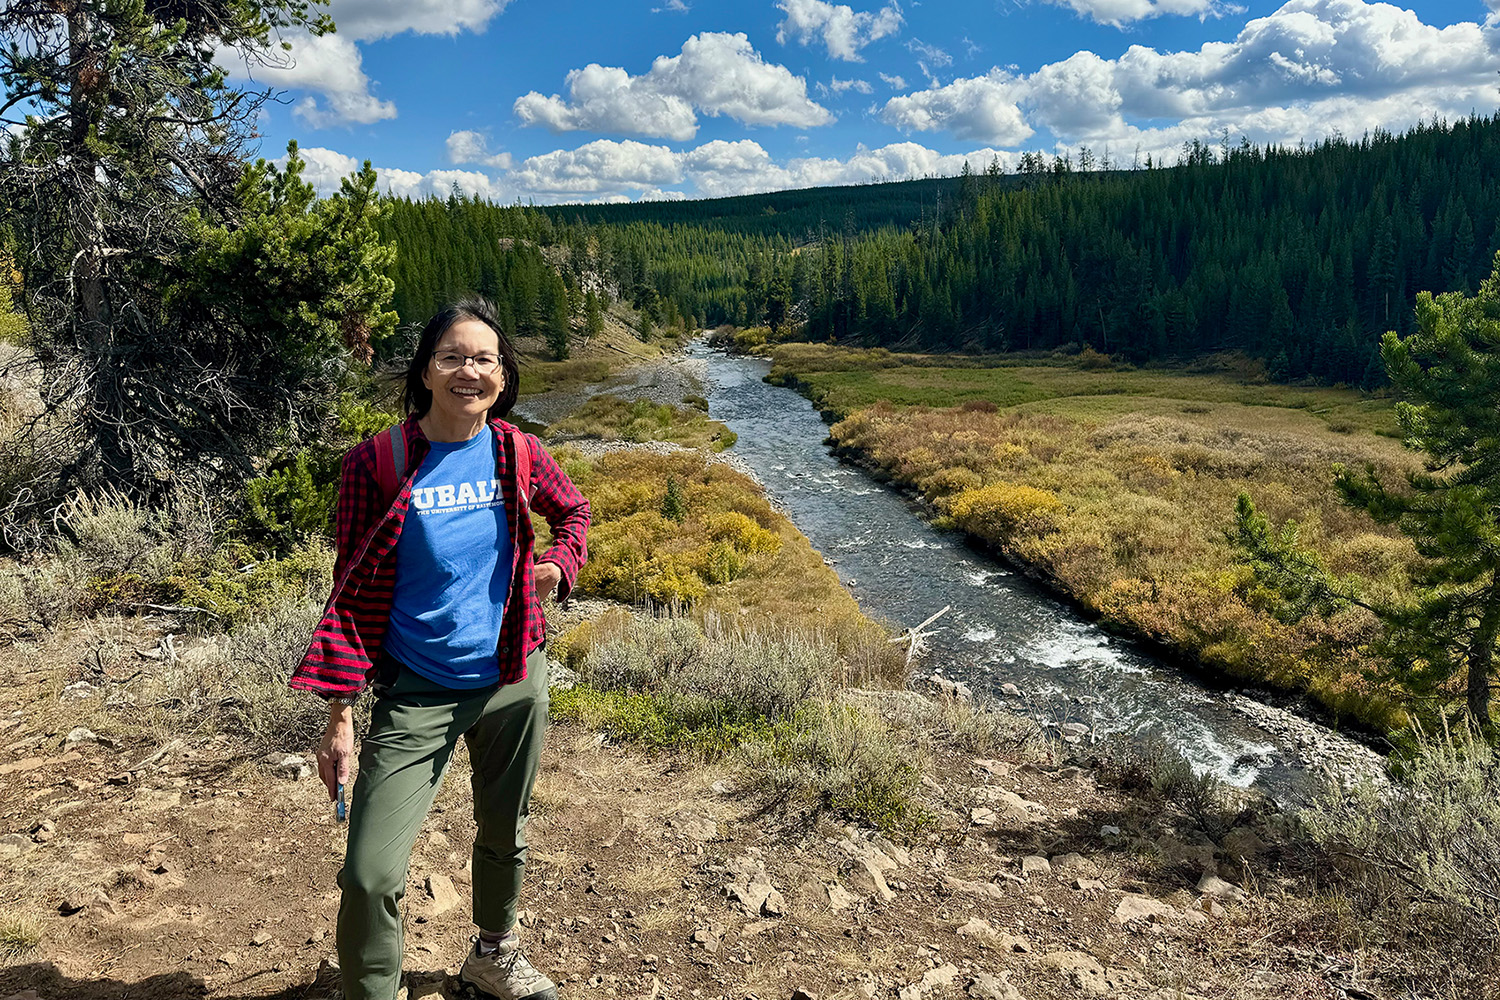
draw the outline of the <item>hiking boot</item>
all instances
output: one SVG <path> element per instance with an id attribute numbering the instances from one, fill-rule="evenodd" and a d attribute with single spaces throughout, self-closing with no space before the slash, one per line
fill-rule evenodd
<path id="1" fill-rule="evenodd" d="M 495 951 L 480 953 L 478 937 L 473 938 L 473 946 L 460 972 L 460 980 L 499 1000 L 556 1000 L 557 994 L 556 985 L 547 977 L 535 969 L 521 953 L 518 937 L 512 932 L 498 942 Z"/>

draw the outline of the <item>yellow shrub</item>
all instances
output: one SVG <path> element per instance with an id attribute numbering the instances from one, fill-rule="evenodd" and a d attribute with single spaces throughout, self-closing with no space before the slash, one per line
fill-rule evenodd
<path id="1" fill-rule="evenodd" d="M 984 482 L 979 474 L 970 469 L 961 467 L 950 467 L 941 469 L 920 481 L 919 487 L 927 497 L 933 499 L 955 493 L 976 489 Z"/>
<path id="2" fill-rule="evenodd" d="M 737 551 L 743 554 L 751 554 L 759 552 L 775 552 L 780 546 L 781 540 L 779 535 L 762 527 L 745 514 L 735 511 L 729 511 L 713 515 L 707 521 L 707 532 L 713 540 L 727 542 Z"/>
<path id="3" fill-rule="evenodd" d="M 974 489 L 966 490 L 945 501 L 946 511 L 968 530 L 983 533 L 986 527 L 1003 535 L 1025 532 L 1036 533 L 1052 530 L 1065 510 L 1063 503 L 1051 492 L 1019 484 L 995 483 Z"/>

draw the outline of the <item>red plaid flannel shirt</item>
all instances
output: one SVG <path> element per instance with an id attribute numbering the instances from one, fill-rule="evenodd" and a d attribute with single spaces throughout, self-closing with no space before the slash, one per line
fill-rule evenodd
<path id="1" fill-rule="evenodd" d="M 336 516 L 336 559 L 333 592 L 306 654 L 291 678 L 291 687 L 329 697 L 351 697 L 363 690 L 372 675 L 387 630 L 393 600 L 397 541 L 409 506 L 413 478 L 431 447 L 415 418 L 406 419 L 407 473 L 396 498 L 386 509 L 375 476 L 375 441 L 369 439 L 352 449 L 343 460 Z M 544 641 L 546 622 L 536 591 L 532 553 L 534 538 L 529 509 L 541 512 L 552 528 L 555 543 L 537 560 L 555 562 L 562 574 L 556 597 L 566 599 L 587 556 L 586 535 L 590 518 L 589 504 L 533 434 L 521 435 L 531 453 L 531 497 L 529 505 L 517 495 L 509 431 L 515 428 L 502 420 L 489 421 L 496 440 L 497 468 L 513 544 L 514 571 L 497 647 L 502 685 L 525 678 L 525 656 Z"/>

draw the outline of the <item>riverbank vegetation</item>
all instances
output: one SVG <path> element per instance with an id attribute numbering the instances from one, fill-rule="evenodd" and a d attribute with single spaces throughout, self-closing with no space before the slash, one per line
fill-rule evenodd
<path id="1" fill-rule="evenodd" d="M 978 538 L 1034 571 L 1116 627 L 1155 641 L 1230 678 L 1306 692 L 1332 711 L 1382 729 L 1401 725 L 1404 715 L 1397 689 L 1372 682 L 1369 646 L 1379 624 L 1361 609 L 1288 626 L 1271 615 L 1228 535 L 1239 493 L 1250 492 L 1274 519 L 1297 518 L 1304 540 L 1340 572 L 1364 574 L 1372 587 L 1397 595 L 1416 551 L 1394 528 L 1375 526 L 1345 507 L 1331 483 L 1331 465 L 1373 466 L 1398 477 L 1417 465 L 1390 433 L 1395 424 L 1390 402 L 1343 390 L 1266 387 L 1227 375 L 1118 369 L 1104 358 L 1056 359 L 1042 366 L 1023 359 L 916 357 L 787 344 L 774 350 L 775 374 L 796 384 L 837 417 L 831 439 L 883 475 L 921 492 L 943 522 Z M 941 390 L 959 406 L 930 406 Z"/>
<path id="2" fill-rule="evenodd" d="M 572 414 L 550 425 L 548 429 L 549 439 L 563 441 L 574 438 L 590 438 L 638 443 L 664 441 L 721 453 L 732 446 L 738 437 L 723 424 L 709 419 L 706 413 L 694 406 L 682 407 L 645 400 L 625 400 L 612 394 L 593 396 Z"/>

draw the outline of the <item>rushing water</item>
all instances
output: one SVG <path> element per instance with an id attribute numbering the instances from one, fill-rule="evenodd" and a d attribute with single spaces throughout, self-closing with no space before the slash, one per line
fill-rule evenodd
<path id="1" fill-rule="evenodd" d="M 1197 767 L 1242 787 L 1253 785 L 1279 799 L 1301 799 L 1315 781 L 1310 758 L 1374 761 L 1371 752 L 1317 725 L 1236 695 L 1210 691 L 1126 641 L 1109 635 L 1066 604 L 994 558 L 970 548 L 958 534 L 934 530 L 910 500 L 835 457 L 823 443 L 828 432 L 815 408 L 795 391 L 765 383 L 766 361 L 726 355 L 697 342 L 688 351 L 708 362 L 709 414 L 738 433 L 735 454 L 748 463 L 801 531 L 834 567 L 867 614 L 910 628 L 946 605 L 953 606 L 932 631 L 925 666 L 996 696 L 1046 723 L 1083 722 L 1095 736 L 1113 732 L 1159 736 L 1178 748 Z M 1019 698 L 1000 693 L 1007 682 L 1021 690 Z"/>

